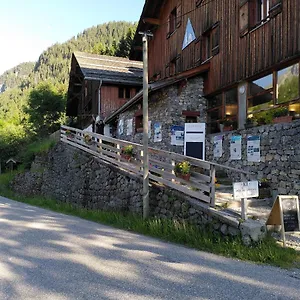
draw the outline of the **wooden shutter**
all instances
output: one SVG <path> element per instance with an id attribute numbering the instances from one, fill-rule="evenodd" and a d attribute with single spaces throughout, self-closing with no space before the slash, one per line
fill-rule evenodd
<path id="1" fill-rule="evenodd" d="M 219 48 L 220 40 L 220 24 L 219 22 L 215 24 L 212 29 L 211 35 L 212 51 L 212 55 L 217 55 L 219 52 L 220 46 Z"/>
<path id="2" fill-rule="evenodd" d="M 175 73 L 177 74 L 181 73 L 181 65 L 182 67 L 181 60 L 181 55 L 179 54 L 176 58 L 176 68 Z"/>
<path id="3" fill-rule="evenodd" d="M 240 36 L 243 36 L 248 33 L 250 27 L 249 12 L 249 1 L 247 0 L 240 0 L 239 18 Z"/>
<path id="4" fill-rule="evenodd" d="M 170 77 L 170 66 L 168 63 L 165 68 L 165 77 Z"/>
<path id="5" fill-rule="evenodd" d="M 177 15 L 176 20 L 176 28 L 179 28 L 181 26 L 182 22 L 182 3 L 180 2 L 177 7 L 177 10 L 176 15 Z"/>
<path id="6" fill-rule="evenodd" d="M 270 6 L 269 15 L 271 18 L 274 17 L 281 12 L 282 12 L 282 0 L 270 0 Z"/>
<path id="7" fill-rule="evenodd" d="M 201 48 L 202 44 L 201 42 L 201 38 L 197 38 L 197 40 L 195 42 L 195 52 L 194 50 L 195 56 L 194 61 L 196 66 L 199 65 L 202 59 Z"/>
<path id="8" fill-rule="evenodd" d="M 169 38 L 171 33 L 170 30 L 170 26 L 171 20 L 170 16 L 169 16 L 167 24 L 167 32 L 166 37 Z"/>

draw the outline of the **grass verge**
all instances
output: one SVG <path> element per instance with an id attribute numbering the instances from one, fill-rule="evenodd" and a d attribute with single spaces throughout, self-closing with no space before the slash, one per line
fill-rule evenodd
<path id="1" fill-rule="evenodd" d="M 6 197 L 25 203 L 58 212 L 79 217 L 88 220 L 135 232 L 191 247 L 197 249 L 229 257 L 277 266 L 285 268 L 296 267 L 300 267 L 300 253 L 290 248 L 283 248 L 276 243 L 275 239 L 269 236 L 262 242 L 250 247 L 244 246 L 240 238 L 225 238 L 207 231 L 202 231 L 195 227 L 186 223 L 172 220 L 159 219 L 155 218 L 144 220 L 140 217 L 136 215 L 112 212 L 94 211 L 74 207 L 68 204 L 58 202 L 54 200 L 37 197 L 26 198 L 14 195 L 9 189 L 9 183 L 14 174 L 4 174 L 0 176 L 0 194 Z"/>

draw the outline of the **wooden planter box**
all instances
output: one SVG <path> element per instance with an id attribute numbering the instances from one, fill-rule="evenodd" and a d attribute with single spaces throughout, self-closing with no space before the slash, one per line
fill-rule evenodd
<path id="1" fill-rule="evenodd" d="M 121 153 L 121 156 L 124 160 L 129 161 L 130 161 L 132 156 L 128 154 Z"/>
<path id="2" fill-rule="evenodd" d="M 273 119 L 273 123 L 275 124 L 280 123 L 287 123 L 292 122 L 292 116 L 283 116 L 281 117 L 277 117 Z"/>
<path id="3" fill-rule="evenodd" d="M 190 179 L 190 176 L 192 175 L 188 174 L 184 174 L 176 173 L 176 175 L 175 173 L 176 177 L 183 179 L 187 181 L 191 180 Z"/>

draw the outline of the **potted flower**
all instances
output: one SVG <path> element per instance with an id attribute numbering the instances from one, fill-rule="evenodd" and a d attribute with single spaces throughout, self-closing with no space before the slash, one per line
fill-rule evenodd
<path id="1" fill-rule="evenodd" d="M 126 145 L 128 146 L 124 146 L 121 150 L 121 158 L 122 156 L 125 160 L 130 161 L 132 156 L 133 156 L 133 146 L 131 145 Z"/>
<path id="2" fill-rule="evenodd" d="M 277 109 L 275 109 L 273 114 L 274 120 L 273 118 L 273 123 L 284 123 L 291 122 L 292 120 L 292 116 L 290 116 L 289 117 L 288 112 L 289 114 L 288 109 L 287 107 L 281 107 Z"/>
<path id="3" fill-rule="evenodd" d="M 74 133 L 69 130 L 66 130 L 65 133 L 66 137 L 71 139 L 74 138 Z"/>
<path id="4" fill-rule="evenodd" d="M 92 137 L 88 134 L 84 134 L 84 141 L 87 145 L 91 145 L 93 141 L 92 142 Z"/>
<path id="5" fill-rule="evenodd" d="M 175 164 L 174 168 L 174 172 L 176 176 L 183 179 L 188 181 L 190 178 L 191 166 L 189 162 L 187 161 L 183 161 Z"/>

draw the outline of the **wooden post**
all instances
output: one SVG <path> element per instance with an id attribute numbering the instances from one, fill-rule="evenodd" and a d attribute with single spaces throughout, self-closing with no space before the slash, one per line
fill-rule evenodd
<path id="1" fill-rule="evenodd" d="M 148 145 L 148 38 L 147 33 L 143 33 L 143 39 L 142 37 L 143 45 L 143 218 L 146 219 L 149 217 L 149 168 Z"/>
<path id="2" fill-rule="evenodd" d="M 247 212 L 248 203 L 247 202 L 247 198 L 242 198 L 241 201 L 241 217 L 243 220 L 247 220 L 248 219 Z M 244 174 L 241 174 L 242 182 L 246 182 L 247 181 Z"/>
<path id="3" fill-rule="evenodd" d="M 215 207 L 215 178 L 216 170 L 214 165 L 211 165 L 210 168 L 211 185 L 210 190 L 210 205 L 211 207 Z"/>

